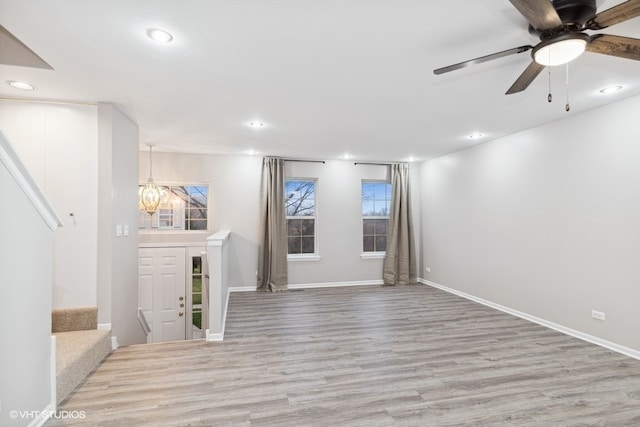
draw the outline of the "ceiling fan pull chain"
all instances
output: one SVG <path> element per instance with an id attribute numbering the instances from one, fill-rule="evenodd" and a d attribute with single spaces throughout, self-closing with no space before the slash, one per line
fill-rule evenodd
<path id="1" fill-rule="evenodd" d="M 552 102 L 551 85 L 551 68 L 549 65 L 548 70 L 548 95 L 547 99 L 550 104 Z M 551 60 L 551 50 L 550 48 L 548 53 L 549 57 L 549 64 Z"/>
<path id="2" fill-rule="evenodd" d="M 548 67 L 548 97 L 547 99 L 550 104 L 552 102 L 551 85 L 551 67 Z"/>
<path id="3" fill-rule="evenodd" d="M 566 63 L 566 100 L 565 109 L 568 113 L 570 111 L 569 92 L 569 63 Z"/>

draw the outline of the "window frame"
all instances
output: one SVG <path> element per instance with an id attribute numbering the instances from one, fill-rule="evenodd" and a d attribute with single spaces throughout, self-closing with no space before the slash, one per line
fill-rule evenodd
<path id="1" fill-rule="evenodd" d="M 300 182 L 314 182 L 314 215 L 296 215 L 292 216 L 286 215 L 286 203 L 285 206 L 286 236 L 287 242 L 287 260 L 295 262 L 300 261 L 319 261 L 321 258 L 319 252 L 318 226 L 319 222 L 318 219 L 319 215 L 318 204 L 318 178 L 292 177 L 284 177 L 283 189 L 285 202 L 287 197 L 286 188 L 287 182 L 293 181 Z M 288 247 L 289 235 L 288 231 L 290 219 L 314 219 L 314 253 L 288 253 Z"/>
<path id="2" fill-rule="evenodd" d="M 385 250 L 381 251 L 366 251 L 364 245 L 364 239 L 365 235 L 364 228 L 365 220 L 386 219 L 387 223 L 387 231 L 385 234 L 385 239 L 388 239 L 388 227 L 390 218 L 392 197 L 392 188 L 390 180 L 380 179 L 362 179 L 360 187 L 361 192 L 360 196 L 361 236 L 361 247 L 362 251 L 360 255 L 361 259 L 373 259 L 384 258 L 386 255 L 386 244 L 385 246 Z M 363 186 L 368 183 L 377 184 L 386 184 L 389 188 L 388 199 L 385 199 L 389 204 L 388 212 L 386 216 L 376 215 L 373 216 L 369 215 L 364 215 L 362 211 L 362 207 L 364 195 Z"/>
<path id="3" fill-rule="evenodd" d="M 206 220 L 207 225 L 205 229 L 197 230 L 193 230 L 177 228 L 159 228 L 160 208 L 151 216 L 151 227 L 143 226 L 141 221 L 138 222 L 138 230 L 140 234 L 179 234 L 183 233 L 188 234 L 210 234 L 211 220 L 211 184 L 208 182 L 197 182 L 193 181 L 185 182 L 165 182 L 154 182 L 159 187 L 207 187 L 207 193 L 206 211 L 207 215 Z M 139 218 L 141 218 L 143 214 L 148 216 L 149 214 L 143 211 L 145 210 L 139 206 Z M 145 182 L 140 182 L 138 186 L 139 189 L 147 183 Z M 186 221 L 186 212 L 183 220 Z M 162 214 L 166 215 L 170 214 Z"/>

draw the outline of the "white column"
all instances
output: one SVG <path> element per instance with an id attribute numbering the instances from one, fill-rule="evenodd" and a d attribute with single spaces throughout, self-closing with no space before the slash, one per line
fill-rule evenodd
<path id="1" fill-rule="evenodd" d="M 222 341 L 224 337 L 224 332 L 228 298 L 227 269 L 228 271 L 228 242 L 230 235 L 230 231 L 220 231 L 207 238 L 207 256 L 209 268 L 209 324 L 206 333 L 206 341 Z"/>

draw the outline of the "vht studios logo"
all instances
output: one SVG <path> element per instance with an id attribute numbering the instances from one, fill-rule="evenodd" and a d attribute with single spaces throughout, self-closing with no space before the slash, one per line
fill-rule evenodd
<path id="1" fill-rule="evenodd" d="M 66 419 L 85 419 L 86 415 L 85 411 L 34 411 L 16 410 L 12 410 L 8 413 L 11 419 L 35 419 L 39 418 Z"/>

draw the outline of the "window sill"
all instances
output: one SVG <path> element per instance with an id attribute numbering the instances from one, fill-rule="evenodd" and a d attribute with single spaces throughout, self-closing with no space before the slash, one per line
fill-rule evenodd
<path id="1" fill-rule="evenodd" d="M 386 256 L 386 252 L 365 252 L 360 255 L 361 259 L 382 259 Z"/>
<path id="2" fill-rule="evenodd" d="M 321 260 L 321 256 L 316 254 L 311 254 L 307 255 L 288 255 L 287 260 L 290 262 L 305 262 L 309 261 L 313 262 Z"/>
<path id="3" fill-rule="evenodd" d="M 213 234 L 207 230 L 193 230 L 173 229 L 169 229 L 147 228 L 138 228 L 139 234 Z"/>

